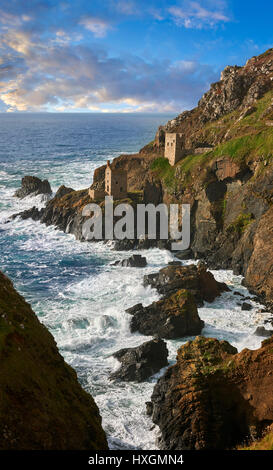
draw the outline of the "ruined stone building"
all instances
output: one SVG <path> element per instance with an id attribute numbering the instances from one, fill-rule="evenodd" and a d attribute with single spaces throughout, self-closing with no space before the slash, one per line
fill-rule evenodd
<path id="1" fill-rule="evenodd" d="M 184 155 L 185 157 L 185 149 L 183 136 L 182 134 L 174 133 L 166 133 L 165 136 L 165 158 L 167 158 L 168 159 L 171 166 L 175 165 Z"/>
<path id="2" fill-rule="evenodd" d="M 196 147 L 190 148 L 185 148 L 185 144 L 183 134 L 177 133 L 165 133 L 165 156 L 169 161 L 170 165 L 173 166 L 184 157 L 188 155 L 196 155 L 206 153 L 212 150 L 212 147 L 207 144 L 200 144 Z"/>
<path id="3" fill-rule="evenodd" d="M 115 199 L 124 199 L 127 195 L 127 172 L 121 169 L 111 168 L 110 161 L 107 161 L 107 165 L 105 171 L 105 181 L 100 180 L 93 183 L 89 190 L 89 195 L 92 200 L 102 199 L 106 196 L 111 196 Z"/>
<path id="4" fill-rule="evenodd" d="M 121 169 L 112 169 L 108 159 L 105 174 L 105 191 L 106 195 L 113 196 L 114 199 L 121 199 L 127 197 L 127 172 Z"/>

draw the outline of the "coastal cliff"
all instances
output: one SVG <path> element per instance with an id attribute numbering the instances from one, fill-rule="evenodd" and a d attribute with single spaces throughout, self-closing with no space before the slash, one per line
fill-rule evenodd
<path id="1" fill-rule="evenodd" d="M 114 159 L 112 163 L 113 168 L 122 168 L 128 172 L 128 198 L 122 201 L 133 205 L 137 202 L 152 203 L 189 203 L 191 207 L 191 248 L 193 257 L 205 259 L 210 268 L 232 269 L 246 278 L 246 285 L 268 303 L 272 302 L 272 259 L 269 255 L 268 244 L 272 235 L 273 163 L 273 50 L 271 49 L 260 56 L 251 58 L 243 67 L 228 67 L 222 72 L 220 81 L 211 85 L 210 89 L 200 100 L 197 107 L 190 111 L 186 111 L 159 128 L 154 140 L 134 155 L 123 155 Z M 33 208 L 21 216 L 31 217 L 44 223 L 53 225 L 81 239 L 81 229 L 85 219 L 81 214 L 82 209 L 90 200 L 87 190 L 58 194 L 40 211 Z M 178 132 L 183 134 L 186 156 L 172 167 L 164 157 L 165 132 Z M 136 247 L 148 247 L 149 243 L 125 240 L 117 244 L 117 249 L 130 249 Z M 105 165 L 95 170 L 94 183 L 100 186 L 104 184 Z M 262 227 L 266 227 L 266 234 L 263 233 Z"/>
<path id="2" fill-rule="evenodd" d="M 197 107 L 180 115 L 159 128 L 154 140 L 134 155 L 123 155 L 113 160 L 113 168 L 122 168 L 128 172 L 128 197 L 121 201 L 134 205 L 138 202 L 160 204 L 189 203 L 191 207 L 191 244 L 189 256 L 198 259 L 204 259 L 211 269 L 230 269 L 244 277 L 244 284 L 269 306 L 273 307 L 273 262 L 271 251 L 273 232 L 273 49 L 251 59 L 243 67 L 226 67 L 220 78 L 201 99 Z M 256 351 L 245 350 L 238 354 L 235 348 L 227 343 L 212 339 L 198 338 L 179 349 L 176 364 L 167 370 L 156 386 L 149 407 L 154 423 L 159 425 L 162 435 L 160 444 L 163 449 L 227 449 L 234 448 L 254 439 L 261 438 L 273 421 L 272 408 L 272 338 L 263 342 L 262 347 Z M 85 220 L 81 210 L 91 201 L 87 189 L 79 191 L 62 187 L 42 210 L 33 208 L 20 214 L 23 218 L 31 218 L 74 235 L 82 240 L 82 226 Z M 192 334 L 199 334 L 203 325 L 192 299 L 181 290 L 179 298 L 169 291 L 169 301 L 160 299 L 153 307 L 133 306 L 132 323 L 134 331 L 144 328 L 139 322 L 149 313 L 151 320 L 143 334 L 154 334 L 154 312 L 167 316 L 172 308 L 174 314 L 181 311 L 187 302 L 187 312 L 198 325 Z M 184 137 L 185 156 L 172 167 L 164 156 L 165 132 L 180 132 Z M 123 240 L 116 245 L 119 250 L 153 246 L 154 242 Z M 167 288 L 159 283 L 167 268 L 162 272 L 145 280 L 146 284 L 156 288 L 162 295 Z M 169 288 L 178 290 L 178 273 L 182 268 L 168 267 Z M 101 166 L 94 173 L 94 184 L 104 188 L 105 166 Z M 197 304 L 210 298 L 203 295 L 203 299 L 195 298 Z M 192 295 L 201 293 L 200 285 Z M 206 286 L 212 281 L 206 277 Z"/>
<path id="3" fill-rule="evenodd" d="M 97 407 L 92 397 L 81 388 L 74 370 L 67 364 L 59 353 L 53 337 L 39 321 L 29 304 L 17 293 L 9 279 L 0 272 L 0 384 L 1 391 L 0 398 L 0 450 L 66 450 L 102 450 L 108 448 L 106 437 L 101 425 L 101 418 Z"/>

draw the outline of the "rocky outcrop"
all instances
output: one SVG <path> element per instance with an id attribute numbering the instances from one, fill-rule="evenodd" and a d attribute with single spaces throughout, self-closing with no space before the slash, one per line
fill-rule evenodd
<path id="1" fill-rule="evenodd" d="M 167 356 L 168 358 L 168 352 L 166 344 L 162 339 L 157 338 L 150 341 L 148 341 L 137 347 L 133 348 L 127 348 L 117 351 L 113 356 L 120 361 L 122 365 L 118 370 L 111 374 L 110 378 L 113 380 L 132 381 L 140 382 L 144 381 L 164 367 L 168 365 Z"/>
<path id="2" fill-rule="evenodd" d="M 31 208 L 16 214 L 13 214 L 11 217 L 12 220 L 16 218 L 17 217 L 19 217 L 24 220 L 31 218 L 32 220 L 36 221 L 40 220 L 41 211 L 35 206 L 34 206 Z"/>
<path id="3" fill-rule="evenodd" d="M 111 265 L 117 266 L 130 267 L 145 267 L 147 266 L 147 262 L 146 258 L 140 255 L 133 255 L 128 258 L 122 260 L 118 260 Z"/>
<path id="4" fill-rule="evenodd" d="M 197 265 L 191 265 L 185 266 L 179 265 L 170 265 L 161 269 L 158 273 L 146 275 L 144 277 L 144 286 L 150 285 L 151 287 L 156 288 L 159 293 L 165 295 L 175 292 L 179 289 L 186 289 L 190 291 L 198 305 L 202 305 L 203 301 L 211 302 L 223 292 L 229 290 L 227 286 L 223 283 L 220 283 L 215 280 L 213 274 L 207 270 L 205 263 L 200 263 Z"/>
<path id="5" fill-rule="evenodd" d="M 170 295 L 144 308 L 141 303 L 125 311 L 133 316 L 130 322 L 130 328 L 132 332 L 137 331 L 145 335 L 157 335 L 163 338 L 170 339 L 178 338 L 200 334 L 205 323 L 200 319 L 194 299 L 191 293 L 183 288 Z"/>
<path id="6" fill-rule="evenodd" d="M 233 66 L 229 66 L 225 68 L 221 75 L 220 81 L 212 84 L 209 91 L 205 93 L 199 102 L 197 107 L 190 111 L 185 111 L 174 119 L 168 121 L 166 125 L 160 127 L 156 135 L 155 142 L 159 148 L 165 145 L 165 132 L 178 132 L 184 134 L 185 138 L 185 148 L 191 149 L 202 146 L 211 146 L 218 145 L 220 141 L 226 138 L 226 132 L 223 127 L 223 133 L 220 128 L 217 133 L 205 133 L 204 125 L 220 119 L 221 117 L 238 110 L 238 120 L 248 116 L 254 112 L 256 102 L 268 91 L 272 89 L 273 65 L 273 49 L 270 49 L 263 54 L 257 57 L 250 59 L 243 67 Z"/>
<path id="7" fill-rule="evenodd" d="M 40 194 L 51 195 L 52 191 L 49 183 L 48 180 L 43 180 L 43 181 L 37 177 L 33 176 L 24 176 L 22 179 L 21 184 L 21 188 L 16 191 L 14 195 L 14 196 L 19 198 L 23 198 L 29 195 L 36 195 Z"/>
<path id="8" fill-rule="evenodd" d="M 256 336 L 267 337 L 271 337 L 273 334 L 273 330 L 268 330 L 263 327 L 257 327 L 257 328 L 254 333 Z"/>
<path id="9" fill-rule="evenodd" d="M 272 394 L 273 380 L 272 368 L 273 364 L 273 339 L 264 340 L 260 349 L 253 351 L 245 349 L 240 354 L 227 342 L 209 338 L 197 337 L 194 341 L 188 342 L 178 350 L 177 363 L 166 371 L 165 375 L 159 379 L 154 389 L 149 410 L 153 420 L 160 428 L 161 432 L 160 445 L 161 449 L 176 450 L 215 450 L 232 449 L 237 445 L 249 439 L 259 437 L 267 426 L 273 423 L 273 398 Z"/>
<path id="10" fill-rule="evenodd" d="M 74 191 L 74 189 L 69 187 L 64 186 L 66 185 L 61 185 L 57 191 L 55 195 L 55 199 L 61 198 L 66 195 Z"/>
<path id="11" fill-rule="evenodd" d="M 0 404 L 0 450 L 7 450 L 78 450 L 82 449 L 91 450 L 107 449 L 107 441 L 101 425 L 101 418 L 97 407 L 92 397 L 81 388 L 74 370 L 67 364 L 59 353 L 53 337 L 39 321 L 29 305 L 15 290 L 11 282 L 7 277 L 0 273 Z"/>

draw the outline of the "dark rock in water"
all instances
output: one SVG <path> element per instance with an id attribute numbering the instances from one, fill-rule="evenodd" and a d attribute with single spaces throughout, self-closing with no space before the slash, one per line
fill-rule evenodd
<path id="1" fill-rule="evenodd" d="M 40 218 L 43 211 L 43 209 L 39 210 L 36 206 L 34 206 L 31 208 L 16 214 L 13 214 L 11 218 L 14 219 L 19 216 L 20 217 L 24 220 L 31 218 L 35 221 L 38 221 Z"/>
<path id="2" fill-rule="evenodd" d="M 163 338 L 170 339 L 178 338 L 200 334 L 205 323 L 200 319 L 194 299 L 190 292 L 186 290 L 180 290 L 144 308 L 141 303 L 125 311 L 133 316 L 130 324 L 130 328 L 132 332 L 138 331 L 145 335 L 157 335 Z"/>
<path id="3" fill-rule="evenodd" d="M 114 242 L 113 249 L 116 251 L 128 251 L 133 249 L 137 249 L 139 250 L 143 249 L 156 248 L 170 250 L 171 244 L 169 240 L 162 240 L 143 238 L 145 239 L 139 239 L 130 240 L 126 239 L 122 240 L 115 240 Z"/>
<path id="4" fill-rule="evenodd" d="M 172 266 L 180 266 L 182 263 L 179 261 L 172 261 L 167 263 L 169 264 L 167 265 Z"/>
<path id="5" fill-rule="evenodd" d="M 237 291 L 236 290 L 233 294 L 237 296 L 245 297 L 244 296 L 244 295 Z"/>
<path id="6" fill-rule="evenodd" d="M 198 337 L 193 341 L 189 341 L 177 350 L 177 363 L 168 369 L 155 386 L 151 399 L 152 403 L 148 409 L 154 423 L 159 426 L 161 433 L 159 448 L 166 450 L 215 450 L 232 449 L 247 441 L 250 433 L 260 437 L 268 424 L 273 422 L 273 376 L 272 372 L 273 358 L 272 350 L 273 338 L 264 340 L 260 349 L 254 351 L 247 349 L 238 354 L 236 349 L 225 341 L 221 341 L 211 338 Z"/>
<path id="7" fill-rule="evenodd" d="M 113 249 L 117 251 L 128 251 L 134 249 L 136 242 L 135 240 L 123 239 L 125 240 L 115 240 L 114 244 Z"/>
<path id="8" fill-rule="evenodd" d="M 61 198 L 67 194 L 72 192 L 75 190 L 69 187 L 67 187 L 63 185 L 61 186 L 60 186 L 55 195 L 54 198 Z"/>
<path id="9" fill-rule="evenodd" d="M 145 267 L 147 266 L 147 262 L 146 258 L 141 256 L 142 255 L 132 255 L 132 256 L 126 259 L 112 263 L 113 266 L 133 267 Z"/>
<path id="10" fill-rule="evenodd" d="M 110 378 L 113 380 L 117 379 L 125 381 L 132 381 L 141 382 L 145 380 L 156 373 L 162 368 L 168 365 L 167 356 L 168 358 L 168 352 L 166 344 L 162 339 L 156 339 L 146 342 L 139 346 L 134 348 L 126 348 L 118 351 L 112 355 L 122 363 L 121 367 L 115 372 L 111 374 Z"/>
<path id="11" fill-rule="evenodd" d="M 252 305 L 248 303 L 244 302 L 241 307 L 241 310 L 245 311 L 249 311 L 253 309 Z"/>
<path id="12" fill-rule="evenodd" d="M 41 179 L 34 176 L 24 176 L 22 179 L 21 184 L 21 188 L 16 191 L 14 195 L 16 197 L 23 198 L 31 194 L 33 195 L 44 194 L 51 195 L 52 191 L 49 183 L 47 179 L 42 181 Z"/>
<path id="13" fill-rule="evenodd" d="M 188 250 L 179 251 L 175 253 L 175 257 L 181 260 L 186 260 L 193 259 L 194 257 L 194 255 L 191 249 L 186 249 Z"/>
<path id="14" fill-rule="evenodd" d="M 166 295 L 172 293 L 180 289 L 187 289 L 192 293 L 198 305 L 202 305 L 203 300 L 211 302 L 224 291 L 228 291 L 229 289 L 226 284 L 217 282 L 211 272 L 207 271 L 206 265 L 200 262 L 197 266 L 195 265 L 184 266 L 180 265 L 171 265 L 161 269 L 158 273 L 146 275 L 144 277 L 144 286 L 150 286 L 157 289 L 158 293 Z"/>
<path id="15" fill-rule="evenodd" d="M 143 303 L 139 303 L 135 305 L 134 306 L 127 309 L 125 311 L 130 314 L 133 315 L 137 312 L 143 309 L 144 308 L 142 304 Z"/>
<path id="16" fill-rule="evenodd" d="M 152 402 L 148 402 L 144 403 L 146 404 L 146 412 L 148 416 L 151 416 L 153 411 L 153 406 Z"/>
<path id="17" fill-rule="evenodd" d="M 271 337 L 273 334 L 273 330 L 268 330 L 263 327 L 257 327 L 256 331 L 253 333 L 257 336 L 266 337 Z"/>

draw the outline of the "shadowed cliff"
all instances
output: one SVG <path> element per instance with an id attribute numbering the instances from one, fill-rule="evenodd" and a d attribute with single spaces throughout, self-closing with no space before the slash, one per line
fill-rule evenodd
<path id="1" fill-rule="evenodd" d="M 108 448 L 105 434 L 102 428 L 99 411 L 92 397 L 81 388 L 74 370 L 67 364 L 59 353 L 53 337 L 39 321 L 29 304 L 15 290 L 12 283 L 5 275 L 0 272 L 0 450 L 23 449 L 59 450 L 70 449 L 82 449 L 95 450 Z"/>

